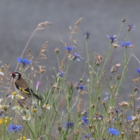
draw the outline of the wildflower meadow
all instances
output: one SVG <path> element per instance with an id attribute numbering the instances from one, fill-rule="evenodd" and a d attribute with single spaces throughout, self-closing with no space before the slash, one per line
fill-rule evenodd
<path id="1" fill-rule="evenodd" d="M 133 25 L 128 24 L 124 17 L 120 23 L 120 29 L 118 29 L 118 33 L 114 33 L 114 35 L 106 35 L 105 37 L 108 42 L 109 43 L 102 46 L 106 52 L 105 56 L 100 55 L 96 50 L 94 46 L 92 50 L 89 50 L 89 42 L 93 37 L 89 30 L 85 33 L 80 32 L 79 24 L 81 24 L 83 19 L 81 17 L 74 25 L 74 27 L 69 26 L 70 35 L 69 42 L 65 42 L 61 40 L 63 48 L 65 52 L 62 57 L 64 58 L 60 60 L 60 53 L 61 49 L 56 47 L 56 50 L 49 50 L 49 40 L 45 42 L 41 48 L 38 56 L 33 56 L 33 50 L 29 50 L 28 54 L 24 53 L 28 48 L 29 44 L 35 33 L 49 26 L 53 26 L 51 22 L 40 22 L 33 32 L 21 54 L 17 58 L 17 66 L 14 71 L 20 73 L 21 75 L 39 98 L 32 97 L 30 98 L 26 97 L 26 98 L 18 93 L 11 75 L 13 73 L 10 69 L 10 65 L 4 64 L 4 62 L 0 62 L 0 88 L 1 92 L 0 105 L 0 140 L 87 140 L 140 140 L 140 107 L 137 107 L 137 103 L 140 102 L 139 92 L 138 83 L 139 85 L 140 74 L 139 59 L 133 54 L 134 45 L 130 41 L 129 35 L 137 28 Z M 126 78 L 129 67 L 129 63 L 132 57 L 138 62 L 138 67 L 134 68 L 137 75 L 137 77 L 133 77 L 132 81 L 134 88 L 130 90 L 131 96 L 128 95 L 130 99 L 120 102 L 120 91 Z M 51 61 L 47 56 L 48 51 L 55 51 L 56 55 L 52 58 L 57 60 L 57 64 L 52 71 L 53 71 L 52 80 L 46 79 L 47 86 L 43 88 L 43 92 L 39 91 L 42 84 L 42 77 L 47 77 L 47 68 L 39 62 L 44 60 Z M 75 69 L 72 63 L 77 63 L 79 67 L 84 65 L 84 70 L 80 77 L 73 82 L 68 75 Z M 78 52 L 78 40 L 75 39 L 75 34 L 83 34 L 85 41 L 85 52 Z M 123 52 L 123 61 L 114 65 L 114 59 L 119 56 L 118 51 L 120 48 Z M 120 40 L 120 36 L 122 29 L 126 29 L 127 33 L 124 39 Z M 128 54 L 128 50 L 132 52 L 132 53 Z"/>

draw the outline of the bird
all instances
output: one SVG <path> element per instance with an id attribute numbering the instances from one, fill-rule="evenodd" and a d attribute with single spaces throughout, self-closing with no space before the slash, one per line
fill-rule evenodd
<path id="1" fill-rule="evenodd" d="M 39 100 L 43 101 L 43 99 L 33 92 L 33 91 L 28 85 L 24 78 L 22 78 L 22 75 L 18 72 L 13 72 L 12 75 L 12 77 L 14 80 L 15 87 L 18 94 L 22 95 L 25 99 L 29 98 L 34 97 Z"/>

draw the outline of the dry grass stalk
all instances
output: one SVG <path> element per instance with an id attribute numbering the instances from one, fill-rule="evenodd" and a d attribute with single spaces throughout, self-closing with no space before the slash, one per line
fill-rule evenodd
<path id="1" fill-rule="evenodd" d="M 61 70 L 64 71 L 65 62 L 65 58 L 63 58 L 61 62 Z"/>
<path id="2" fill-rule="evenodd" d="M 64 96 L 59 106 L 60 109 L 63 107 L 66 102 L 66 96 Z"/>
<path id="3" fill-rule="evenodd" d="M 52 25 L 52 23 L 47 21 L 43 22 L 42 22 L 38 24 L 38 27 L 43 27 L 48 25 Z"/>
<path id="4" fill-rule="evenodd" d="M 46 41 L 43 45 L 41 49 L 37 60 L 40 59 L 47 59 L 46 54 L 44 54 L 44 53 L 49 50 L 47 50 L 48 44 L 49 41 Z"/>
<path id="5" fill-rule="evenodd" d="M 77 108 L 77 112 L 80 113 L 81 111 L 83 98 L 83 94 L 80 94 L 79 102 L 78 103 Z"/>
<path id="6" fill-rule="evenodd" d="M 77 26 L 80 24 L 83 19 L 84 18 L 80 18 L 75 24 Z"/>

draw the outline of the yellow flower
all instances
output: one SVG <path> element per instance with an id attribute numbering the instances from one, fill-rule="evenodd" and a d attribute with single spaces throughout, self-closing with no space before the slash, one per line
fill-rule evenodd
<path id="1" fill-rule="evenodd" d="M 4 120 L 1 118 L 0 119 L 0 125 L 2 125 Z"/>
<path id="2" fill-rule="evenodd" d="M 5 121 L 4 121 L 6 125 L 8 124 L 8 120 L 6 118 Z"/>
<path id="3" fill-rule="evenodd" d="M 12 95 L 15 95 L 13 96 L 17 95 L 17 92 L 13 92 Z"/>
<path id="4" fill-rule="evenodd" d="M 33 110 L 34 113 L 37 113 L 38 111 L 35 107 Z"/>
<path id="5" fill-rule="evenodd" d="M 2 107 L 2 109 L 6 109 L 6 105 L 2 105 L 1 109 Z"/>

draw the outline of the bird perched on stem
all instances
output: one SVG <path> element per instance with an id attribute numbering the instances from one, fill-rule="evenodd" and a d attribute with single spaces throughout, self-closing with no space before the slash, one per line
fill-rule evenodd
<path id="1" fill-rule="evenodd" d="M 31 97 L 33 97 L 37 98 L 37 99 L 42 101 L 43 99 L 33 92 L 34 91 L 30 88 L 29 87 L 25 80 L 23 79 L 21 74 L 19 72 L 15 72 L 13 73 L 12 74 L 12 78 L 14 79 L 14 83 L 18 94 L 22 95 L 22 96 L 26 98 L 24 99 L 27 99 Z"/>

